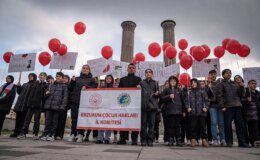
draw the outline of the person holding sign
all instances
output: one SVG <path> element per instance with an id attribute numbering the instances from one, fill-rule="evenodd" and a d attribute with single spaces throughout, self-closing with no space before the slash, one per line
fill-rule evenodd
<path id="1" fill-rule="evenodd" d="M 181 141 L 181 122 L 182 116 L 184 109 L 184 101 L 181 89 L 177 87 L 178 85 L 178 78 L 174 76 L 170 76 L 168 80 L 169 84 L 169 87 L 164 89 L 161 98 L 165 105 L 165 114 L 167 123 L 168 131 L 168 144 L 169 146 L 173 146 L 175 140 L 177 142 L 177 146 L 182 146 Z"/>
<path id="2" fill-rule="evenodd" d="M 141 90 L 142 88 L 141 105 L 141 144 L 142 146 L 146 146 L 146 145 L 151 147 L 153 146 L 154 134 L 154 129 L 156 113 L 158 109 L 159 97 L 159 89 L 158 82 L 152 79 L 153 75 L 153 71 L 150 69 L 146 69 L 145 71 L 145 75 L 146 79 L 145 79 L 140 82 Z"/>
<path id="3" fill-rule="evenodd" d="M 37 75 L 33 73 L 30 73 L 28 76 L 29 81 L 21 86 L 20 82 L 17 83 L 17 92 L 19 95 L 19 96 L 15 105 L 14 110 L 16 114 L 15 128 L 14 132 L 9 136 L 11 137 L 16 137 L 19 135 L 20 135 L 22 127 L 23 127 L 27 111 L 28 107 L 27 105 L 29 97 L 29 94 L 31 87 L 33 84 L 37 79 Z"/>
<path id="4" fill-rule="evenodd" d="M 95 80 L 92 75 L 89 65 L 83 65 L 82 69 L 81 70 L 80 76 L 78 77 L 73 76 L 69 85 L 68 84 L 68 88 L 70 92 L 69 102 L 71 110 L 71 117 L 72 121 L 71 128 L 71 134 L 68 140 L 69 141 L 71 142 L 77 140 L 77 142 L 83 142 L 83 139 L 85 130 L 78 130 L 76 129 L 77 125 L 78 116 L 81 90 L 85 88 L 97 88 L 97 84 Z"/>
<path id="5" fill-rule="evenodd" d="M 195 139 L 197 136 L 197 131 L 198 127 L 200 132 L 199 132 L 202 139 L 202 146 L 207 147 L 208 147 L 208 144 L 206 140 L 207 136 L 206 129 L 206 119 L 209 103 L 208 97 L 206 92 L 203 90 L 199 88 L 199 83 L 197 79 L 191 79 L 190 81 L 191 89 L 186 97 L 185 102 L 185 106 L 188 113 L 190 126 L 191 128 L 191 147 L 193 147 L 196 145 L 196 141 Z"/>
<path id="6" fill-rule="evenodd" d="M 136 66 L 132 63 L 130 63 L 127 70 L 128 74 L 127 76 L 121 78 L 119 84 L 118 88 L 131 88 L 140 87 L 139 84 L 141 82 L 141 78 L 136 76 L 135 74 L 136 72 Z M 128 140 L 129 131 L 120 131 L 120 139 L 117 143 L 117 144 L 122 145 L 126 144 L 126 140 Z M 137 145 L 137 141 L 139 132 L 135 131 L 132 131 L 131 136 L 132 141 L 132 145 Z"/>
<path id="7" fill-rule="evenodd" d="M 6 78 L 6 83 L 1 86 L 0 89 L 0 134 L 1 136 L 1 132 L 6 115 L 9 113 L 11 108 L 16 95 L 16 87 L 14 83 L 13 85 L 14 79 L 14 77 L 10 75 L 9 74 Z"/>

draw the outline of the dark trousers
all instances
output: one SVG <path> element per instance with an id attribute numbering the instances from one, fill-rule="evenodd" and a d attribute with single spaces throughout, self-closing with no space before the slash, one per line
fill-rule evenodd
<path id="1" fill-rule="evenodd" d="M 58 123 L 57 130 L 55 134 L 55 137 L 58 137 L 63 138 L 64 137 L 64 133 L 66 124 L 67 116 L 67 110 L 63 111 L 59 113 Z"/>
<path id="2" fill-rule="evenodd" d="M 22 112 L 16 112 L 16 116 L 15 127 L 14 134 L 16 135 L 20 135 L 22 128 L 24 124 L 27 112 L 28 111 L 24 111 Z"/>
<path id="3" fill-rule="evenodd" d="M 8 111 L 0 111 L 0 136 L 1 134 L 1 133 L 4 121 L 5 121 L 6 115 L 10 112 Z"/>
<path id="4" fill-rule="evenodd" d="M 249 134 L 249 140 L 251 145 L 254 145 L 254 142 L 258 140 L 259 140 L 260 137 L 258 137 L 259 132 L 258 127 L 258 120 L 251 120 L 247 121 L 247 122 Z"/>
<path id="5" fill-rule="evenodd" d="M 185 141 L 185 136 L 187 140 L 190 140 L 191 139 L 190 130 L 188 118 L 188 116 L 184 116 L 186 117 L 182 117 L 181 120 L 181 142 L 184 143 Z"/>
<path id="6" fill-rule="evenodd" d="M 71 127 L 71 135 L 77 136 L 79 134 L 84 136 L 84 134 L 85 130 L 78 130 L 76 129 L 77 125 L 78 115 L 79 109 L 79 105 L 75 104 L 72 104 L 71 107 L 71 124 L 72 122 Z"/>
<path id="7" fill-rule="evenodd" d="M 234 119 L 236 130 L 236 132 L 238 140 L 239 145 L 243 145 L 245 144 L 244 127 L 244 122 L 242 116 L 241 107 L 229 107 L 224 113 L 224 117 L 225 135 L 225 139 L 227 144 L 233 144 L 233 135 L 232 126 L 232 122 Z"/>
<path id="8" fill-rule="evenodd" d="M 209 111 L 208 110 L 206 119 L 207 133 L 207 137 L 208 141 L 212 141 L 211 125 L 211 119 Z"/>
<path id="9" fill-rule="evenodd" d="M 163 119 L 164 131 L 164 142 L 168 142 L 168 137 L 169 139 L 168 132 L 168 128 L 167 124 L 166 115 L 163 115 Z"/>
<path id="10" fill-rule="evenodd" d="M 154 138 L 154 128 L 155 122 L 156 112 L 152 111 L 148 111 L 142 110 L 141 113 L 141 132 L 140 134 L 142 143 L 143 142 L 153 142 Z"/>
<path id="11" fill-rule="evenodd" d="M 56 132 L 58 124 L 59 112 L 59 111 L 50 110 L 46 110 L 46 114 L 45 112 L 46 117 L 44 118 L 46 118 L 45 121 L 45 134 L 49 136 L 54 136 L 54 135 Z"/>
<path id="12" fill-rule="evenodd" d="M 155 119 L 154 133 L 154 137 L 156 141 L 157 140 L 159 139 L 159 129 L 160 121 L 156 121 Z"/>
<path id="13" fill-rule="evenodd" d="M 93 138 L 97 138 L 98 134 L 98 130 L 93 130 Z M 86 138 L 89 138 L 89 134 L 90 135 L 92 130 L 87 130 Z"/>
<path id="14" fill-rule="evenodd" d="M 173 139 L 173 140 L 175 139 L 179 144 L 181 141 L 181 121 L 182 115 L 167 115 L 166 118 L 168 130 L 168 134 L 169 138 Z"/>
<path id="15" fill-rule="evenodd" d="M 21 134 L 26 134 L 28 133 L 28 129 L 31 122 L 32 117 L 34 114 L 34 120 L 33 133 L 34 135 L 38 135 L 39 132 L 40 122 L 41 113 L 40 108 L 29 108 L 27 111 L 24 124 L 23 125 L 22 129 Z"/>
<path id="16" fill-rule="evenodd" d="M 197 138 L 197 134 L 198 132 L 200 133 L 200 137 L 203 139 L 206 139 L 207 138 L 206 129 L 206 117 L 202 116 L 191 116 L 189 117 L 190 129 L 191 139 L 193 139 Z M 198 130 L 199 128 L 199 132 Z"/>
<path id="17" fill-rule="evenodd" d="M 123 141 L 129 140 L 128 135 L 129 137 L 129 131 L 120 131 L 120 140 Z M 131 138 L 132 142 L 137 142 L 139 132 L 137 131 L 132 131 L 131 134 Z"/>

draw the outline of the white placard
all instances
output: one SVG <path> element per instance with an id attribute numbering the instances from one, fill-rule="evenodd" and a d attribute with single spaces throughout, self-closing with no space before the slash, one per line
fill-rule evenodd
<path id="1" fill-rule="evenodd" d="M 167 80 L 170 76 L 174 76 L 178 78 L 179 78 L 180 72 L 180 64 L 178 63 L 174 64 L 168 66 L 164 68 L 164 77 L 168 78 L 166 79 L 164 80 Z"/>
<path id="2" fill-rule="evenodd" d="M 208 72 L 211 70 L 216 70 L 217 72 L 217 76 L 220 76 L 220 65 L 219 60 L 218 58 L 214 58 L 212 59 L 204 59 L 203 61 L 199 62 L 195 60 L 193 60 L 192 71 L 192 77 L 197 78 L 203 77 L 207 77 L 208 76 Z"/>
<path id="3" fill-rule="evenodd" d="M 77 125 L 77 129 L 83 129 L 106 130 L 140 131 L 141 123 L 141 90 L 136 88 L 106 88 L 104 89 L 90 89 L 81 91 L 80 105 L 79 110 Z"/>
<path id="4" fill-rule="evenodd" d="M 255 80 L 257 83 L 257 87 L 260 87 L 260 67 L 251 67 L 249 68 L 242 68 L 243 72 L 243 76 L 246 86 L 248 82 L 250 80 Z"/>
<path id="5" fill-rule="evenodd" d="M 111 67 L 112 63 L 112 59 L 106 60 L 108 59 L 103 58 L 100 58 L 96 59 L 88 60 L 87 63 L 90 67 L 92 75 L 94 76 L 92 77 L 97 77 L 108 74 L 111 74 L 111 69 L 114 67 Z"/>
<path id="6" fill-rule="evenodd" d="M 70 70 L 74 70 L 75 67 L 78 54 L 77 52 L 68 52 L 64 55 L 62 56 L 58 55 L 60 54 L 54 53 L 52 59 L 50 66 L 50 69 L 57 69 Z"/>
<path id="7" fill-rule="evenodd" d="M 36 53 L 27 53 L 25 54 L 16 54 L 12 56 L 10 62 L 8 70 L 9 73 L 14 72 L 21 72 L 34 71 L 35 67 Z"/>

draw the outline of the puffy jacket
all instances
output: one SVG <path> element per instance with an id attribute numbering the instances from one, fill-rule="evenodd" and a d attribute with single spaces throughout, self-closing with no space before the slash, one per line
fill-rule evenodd
<path id="1" fill-rule="evenodd" d="M 183 95 L 182 91 L 178 88 L 174 87 L 174 89 L 169 87 L 170 88 L 165 88 L 162 93 L 161 98 L 161 99 L 164 104 L 164 115 L 181 115 L 184 111 L 184 102 Z M 170 98 L 170 94 L 174 94 L 174 99 L 172 99 Z"/>
<path id="2" fill-rule="evenodd" d="M 5 111 L 9 112 L 11 108 L 16 95 L 16 85 L 13 85 L 12 89 L 10 89 L 12 90 L 8 92 L 4 97 L 0 98 L 0 111 Z M 1 90 L 0 92 L 2 92 Z"/>
<path id="3" fill-rule="evenodd" d="M 84 85 L 87 88 L 96 88 L 97 86 L 97 85 L 96 81 L 92 78 L 92 74 L 90 73 L 87 75 L 81 74 L 78 78 L 77 76 L 75 81 L 71 80 L 70 84 L 68 86 L 69 92 L 70 90 L 69 103 L 77 104 L 77 106 L 80 102 L 80 100 L 81 90 Z"/>
<path id="4" fill-rule="evenodd" d="M 50 87 L 50 94 L 46 95 L 45 93 L 46 99 L 44 106 L 44 109 L 47 110 L 65 110 L 66 108 L 68 97 L 68 92 L 67 85 L 66 85 L 63 83 L 54 82 L 54 84 L 51 84 Z"/>
<path id="5" fill-rule="evenodd" d="M 141 90 L 141 109 L 144 110 L 152 110 L 156 111 L 158 110 L 159 96 L 160 95 L 156 96 L 155 97 L 154 93 L 159 90 L 158 82 L 157 82 L 154 80 L 148 80 L 146 79 L 140 82 Z"/>
<path id="6" fill-rule="evenodd" d="M 44 92 L 46 91 L 47 87 L 47 86 L 46 82 L 43 82 L 37 81 L 32 84 L 31 89 L 28 95 L 29 97 L 27 104 L 28 107 L 31 108 L 43 108 L 44 102 Z"/>
<path id="7" fill-rule="evenodd" d="M 245 98 L 246 96 L 246 102 L 244 106 L 243 105 L 245 113 L 244 112 L 245 116 L 245 117 L 247 121 L 250 120 L 259 120 L 259 116 L 258 118 L 259 112 L 258 114 L 259 110 L 260 105 L 259 107 L 260 97 L 259 93 L 256 89 L 255 92 L 252 91 L 247 88 L 246 91 Z M 248 101 L 247 97 L 248 98 L 251 97 L 251 101 Z"/>
<path id="8" fill-rule="evenodd" d="M 217 94 L 216 92 L 217 98 L 216 96 L 218 103 L 219 101 L 219 105 L 221 108 L 232 107 L 242 107 L 241 100 L 242 97 L 244 93 L 244 89 L 240 87 L 233 81 L 229 80 L 229 81 L 224 79 L 224 80 L 217 85 Z"/>
<path id="9" fill-rule="evenodd" d="M 191 112 L 188 113 L 189 116 L 202 116 L 206 117 L 208 113 L 203 111 L 204 106 L 207 110 L 209 106 L 209 100 L 207 94 L 204 90 L 197 88 L 193 89 L 192 89 L 186 93 L 189 95 L 186 95 L 185 102 L 185 106 L 186 110 L 190 107 L 192 109 Z"/>
<path id="10" fill-rule="evenodd" d="M 207 92 L 210 103 L 210 107 L 214 107 L 218 106 L 218 104 L 216 96 L 218 83 L 216 80 L 215 82 L 211 82 L 211 88 L 207 87 Z"/>

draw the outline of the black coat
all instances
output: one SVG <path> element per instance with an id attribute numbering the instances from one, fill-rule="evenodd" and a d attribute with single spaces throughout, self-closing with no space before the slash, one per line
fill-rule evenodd
<path id="1" fill-rule="evenodd" d="M 69 92 L 70 90 L 69 103 L 77 104 L 77 106 L 80 102 L 80 98 L 82 87 L 85 86 L 87 88 L 95 88 L 97 87 L 97 83 L 96 83 L 95 79 L 92 78 L 92 74 L 91 73 L 87 75 L 85 75 L 81 74 L 80 77 L 76 77 L 76 79 L 75 81 L 71 80 L 70 84 L 68 86 Z"/>
<path id="2" fill-rule="evenodd" d="M 156 111 L 158 110 L 159 96 L 155 96 L 154 93 L 158 91 L 159 91 L 159 89 L 158 82 L 157 82 L 153 80 L 148 81 L 146 78 L 145 80 L 141 81 L 140 83 L 141 89 L 142 87 L 141 94 L 141 109 L 144 110 L 148 110 L 146 111 L 152 110 Z"/>
<path id="3" fill-rule="evenodd" d="M 178 88 L 174 87 L 176 88 L 173 89 L 169 87 L 167 88 L 165 88 L 162 93 L 161 98 L 162 103 L 164 103 L 164 115 L 181 115 L 185 110 L 184 100 L 182 91 Z M 174 99 L 172 99 L 170 98 L 170 94 L 174 94 Z"/>
<path id="4" fill-rule="evenodd" d="M 43 82 L 37 81 L 33 83 L 30 90 L 29 95 L 28 93 L 29 98 L 27 104 L 28 107 L 31 108 L 36 108 L 41 109 L 43 107 L 44 103 L 44 93 L 47 88 L 47 86 L 46 82 Z"/>
<path id="5" fill-rule="evenodd" d="M 136 76 L 133 74 L 129 74 L 126 76 L 121 78 L 119 84 L 120 85 L 117 87 L 121 88 L 126 88 L 128 87 L 133 88 L 138 86 L 136 85 L 139 85 L 141 81 L 141 78 L 137 76 Z"/>
<path id="6" fill-rule="evenodd" d="M 248 120 L 259 120 L 259 116 L 260 102 L 260 95 L 258 91 L 256 90 L 255 92 L 251 91 L 250 92 L 248 88 L 246 90 L 246 95 L 245 93 L 246 100 L 244 106 L 243 104 L 244 109 L 243 109 L 245 113 L 244 112 L 245 118 L 248 122 Z M 251 101 L 252 102 L 248 101 L 247 97 L 248 98 L 251 97 Z"/>
<path id="7" fill-rule="evenodd" d="M 14 101 L 16 94 L 16 85 L 14 85 L 11 90 L 5 97 L 1 98 L 0 99 L 0 111 L 5 111 L 10 112 L 10 110 Z"/>
<path id="8" fill-rule="evenodd" d="M 28 109 L 27 102 L 28 104 L 29 94 L 31 87 L 35 81 L 30 81 L 26 83 L 25 83 L 21 86 L 17 86 L 17 92 L 19 95 L 19 96 L 15 105 L 14 110 L 16 112 L 23 112 L 27 110 Z"/>

